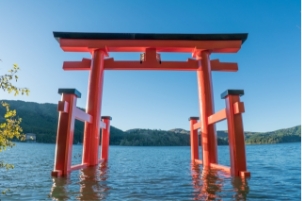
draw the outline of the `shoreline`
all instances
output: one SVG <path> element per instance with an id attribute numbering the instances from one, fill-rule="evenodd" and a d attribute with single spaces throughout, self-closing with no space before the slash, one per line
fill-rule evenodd
<path id="1" fill-rule="evenodd" d="M 177 147 L 182 147 L 186 146 L 190 147 L 190 145 L 149 145 L 151 146 L 147 145 L 109 145 L 112 146 L 120 146 L 137 147 Z M 301 141 L 296 141 L 298 142 L 289 142 L 273 143 L 245 143 L 245 145 L 272 145 L 283 144 L 296 143 L 300 143 L 301 145 Z M 37 143 L 42 144 L 52 144 L 56 145 L 56 143 L 52 143 L 38 142 L 26 142 L 18 141 L 14 141 L 14 143 L 24 143 L 33 144 Z M 227 144 L 223 144 L 225 145 L 216 145 L 219 146 L 230 146 Z M 82 143 L 80 144 L 72 144 L 75 145 L 82 145 Z"/>

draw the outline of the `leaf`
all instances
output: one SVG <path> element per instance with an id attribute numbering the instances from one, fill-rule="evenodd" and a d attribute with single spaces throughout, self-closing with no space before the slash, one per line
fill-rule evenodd
<path id="1" fill-rule="evenodd" d="M 1 114 L 5 120 L 3 121 L 5 122 L 0 122 L 0 153 L 8 147 L 12 147 L 16 145 L 11 141 L 13 138 L 20 139 L 25 139 L 24 135 L 22 134 L 23 130 L 21 126 L 20 126 L 22 119 L 17 117 L 16 118 L 17 113 L 16 110 L 11 110 L 8 103 L 1 101 L 1 105 L 5 108 L 5 114 Z M 29 95 L 29 89 L 25 88 L 19 88 L 12 83 L 15 79 L 16 83 L 19 78 L 16 74 L 17 74 L 18 70 L 20 70 L 19 66 L 17 64 L 13 64 L 13 66 L 9 71 L 8 69 L 8 74 L 0 75 L 0 89 L 9 93 L 14 92 L 15 96 L 19 94 L 19 93 Z M 1 161 L 0 162 L 0 168 L 1 168 L 11 169 L 15 167 L 11 164 L 6 164 Z"/>

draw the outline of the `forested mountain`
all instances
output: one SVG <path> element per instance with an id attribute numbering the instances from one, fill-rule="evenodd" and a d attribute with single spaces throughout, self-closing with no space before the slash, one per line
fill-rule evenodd
<path id="1" fill-rule="evenodd" d="M 50 143 L 55 143 L 58 117 L 57 105 L 48 103 L 42 104 L 32 102 L 16 101 L 4 100 L 10 104 L 11 109 L 17 109 L 17 115 L 23 119 L 21 125 L 25 133 L 35 133 L 37 142 Z M 189 136 L 190 132 L 181 128 L 177 128 L 166 131 L 162 130 L 140 129 L 132 129 L 125 131 L 119 129 L 111 126 L 110 141 L 110 145 L 143 146 L 161 146 L 184 145 L 189 145 L 190 141 Z M 245 140 L 247 144 L 264 144 L 271 143 L 294 142 L 301 142 L 301 126 L 296 126 L 294 127 L 265 133 L 253 132 L 245 132 Z M 84 123 L 76 120 L 74 138 L 74 143 L 82 143 L 83 137 Z M 226 131 L 217 131 L 217 140 L 219 145 L 224 145 L 228 144 L 228 135 Z M 4 108 L 0 106 L 0 115 L 4 114 Z M 0 122 L 4 118 L 0 116 Z"/>
<path id="2" fill-rule="evenodd" d="M 297 126 L 293 127 L 285 129 L 281 129 L 274 131 L 262 133 L 253 133 L 249 132 L 245 133 L 245 140 L 246 144 L 271 144 L 278 143 L 297 142 L 301 142 L 301 126 Z"/>

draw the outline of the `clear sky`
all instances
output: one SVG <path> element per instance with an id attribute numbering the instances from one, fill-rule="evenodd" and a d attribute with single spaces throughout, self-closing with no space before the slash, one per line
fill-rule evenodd
<path id="1" fill-rule="evenodd" d="M 82 98 L 78 100 L 78 107 L 85 107 L 88 83 L 88 72 L 80 71 L 62 71 L 63 61 L 79 61 L 84 57 L 91 57 L 86 53 L 66 53 L 61 50 L 58 43 L 53 36 L 53 31 L 77 32 L 155 33 L 249 33 L 248 38 L 238 53 L 234 54 L 212 54 L 211 59 L 219 59 L 226 62 L 238 62 L 239 71 L 234 73 L 220 72 L 212 72 L 215 107 L 216 111 L 225 108 L 225 101 L 220 98 L 220 94 L 227 89 L 244 89 L 245 95 L 241 98 L 244 102 L 246 111 L 243 115 L 245 131 L 269 131 L 301 124 L 301 4 L 299 0 L 283 1 L 268 0 L 238 1 L 207 1 L 193 0 L 189 1 L 161 0 L 102 1 L 58 0 L 45 1 L 29 0 L 24 1 L 16 0 L 0 1 L 0 60 L 0 74 L 3 74 L 16 62 L 21 68 L 17 85 L 21 87 L 28 87 L 31 91 L 30 96 L 14 96 L 0 91 L 1 99 L 21 100 L 42 103 L 57 103 L 61 97 L 57 93 L 58 88 L 77 88 L 82 94 Z M 111 71 L 105 73 L 102 110 L 102 115 L 109 115 L 113 117 L 112 125 L 123 130 L 134 128 L 144 128 L 168 130 L 174 128 L 180 128 L 189 129 L 188 116 L 199 116 L 199 109 L 197 93 L 197 80 L 195 72 L 144 71 Z M 185 60 L 192 56 L 189 54 L 162 54 L 162 60 Z M 139 60 L 139 54 L 109 54 L 117 60 Z M 226 130 L 226 122 L 217 124 L 217 129 Z"/>

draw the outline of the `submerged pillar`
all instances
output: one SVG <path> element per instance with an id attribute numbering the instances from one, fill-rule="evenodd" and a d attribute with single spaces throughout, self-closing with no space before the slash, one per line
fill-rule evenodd
<path id="1" fill-rule="evenodd" d="M 87 102 L 86 113 L 92 116 L 92 122 L 90 123 L 85 122 L 84 135 L 83 150 L 83 154 L 82 163 L 86 163 L 89 166 L 98 164 L 98 154 L 100 130 L 100 119 L 102 100 L 103 81 L 104 67 L 104 62 L 105 50 L 101 49 L 93 50 L 92 57 L 92 62 L 90 72 L 88 91 L 88 97 Z"/>
<path id="2" fill-rule="evenodd" d="M 217 147 L 216 132 L 215 125 L 211 124 L 210 126 L 208 123 L 208 117 L 214 113 L 214 107 L 212 91 L 212 87 L 211 68 L 210 61 L 209 57 L 210 53 L 209 51 L 202 51 L 197 54 L 198 64 L 197 76 L 200 111 L 201 133 L 201 138 L 203 158 L 203 164 L 205 168 L 209 168 L 211 163 L 217 163 Z"/>
<path id="3" fill-rule="evenodd" d="M 199 119 L 198 117 L 191 117 L 189 118 L 190 124 L 190 137 L 191 153 L 191 163 L 194 164 L 196 159 L 199 159 L 198 141 L 198 129 L 194 129 L 194 125 L 196 124 Z"/>
<path id="4" fill-rule="evenodd" d="M 58 105 L 59 114 L 57 131 L 56 146 L 54 164 L 54 169 L 51 174 L 56 177 L 69 175 L 71 164 L 72 149 L 74 130 L 75 117 L 74 110 L 75 106 L 76 108 L 76 103 L 77 97 L 81 97 L 81 94 L 75 89 L 59 89 L 59 94 L 62 94 L 62 98 Z"/>
<path id="5" fill-rule="evenodd" d="M 109 116 L 102 116 L 102 121 L 105 123 L 106 127 L 104 128 L 102 128 L 102 133 L 101 150 L 101 158 L 104 162 L 108 162 L 109 149 L 110 135 L 110 120 L 112 120 L 113 119 Z"/>
<path id="6" fill-rule="evenodd" d="M 247 171 L 246 162 L 245 144 L 244 137 L 244 131 L 243 127 L 242 114 L 244 111 L 244 106 L 242 102 L 240 102 L 240 96 L 244 94 L 244 90 L 228 90 L 221 94 L 221 98 L 226 100 L 226 112 L 228 129 L 229 143 L 230 152 L 231 174 L 234 176 L 249 177 L 250 173 Z"/>

